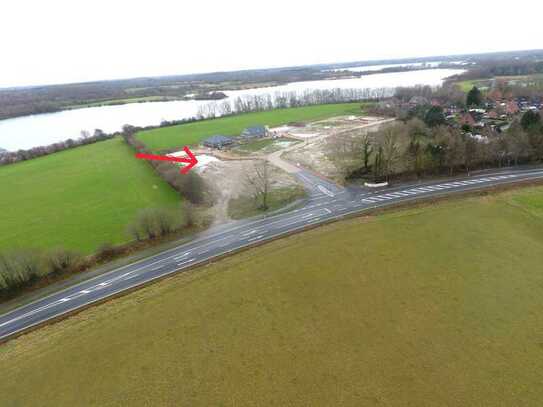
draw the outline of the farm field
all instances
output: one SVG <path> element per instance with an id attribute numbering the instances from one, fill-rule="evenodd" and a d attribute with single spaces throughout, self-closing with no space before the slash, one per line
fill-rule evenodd
<path id="1" fill-rule="evenodd" d="M 127 98 L 107 100 L 102 100 L 80 104 L 72 105 L 67 108 L 70 109 L 74 109 L 92 107 L 104 106 L 113 105 L 117 105 L 133 103 L 142 103 L 149 102 L 162 101 L 179 100 L 180 98 L 164 96 L 147 96 L 145 97 L 141 97 Z"/>
<path id="2" fill-rule="evenodd" d="M 498 76 L 494 78 L 497 81 L 505 82 L 510 84 L 523 85 L 529 84 L 534 87 L 537 82 L 541 87 L 541 83 L 543 80 L 543 74 L 535 74 L 531 75 L 507 76 Z M 472 80 L 468 80 L 456 82 L 456 85 L 463 91 L 467 93 L 475 86 L 482 88 L 487 88 L 492 84 L 492 79 L 474 79 Z"/>
<path id="3" fill-rule="evenodd" d="M 76 405 L 178 405 L 205 406 L 228 405 L 457 406 L 538 405 L 543 397 L 542 375 L 543 365 L 543 187 L 531 187 L 495 194 L 424 205 L 340 222 L 282 239 L 166 280 L 0 346 L 0 389 L 3 405 L 71 406 Z"/>
<path id="4" fill-rule="evenodd" d="M 284 109 L 278 109 L 264 112 L 250 113 L 215 119 L 144 131 L 138 133 L 137 137 L 151 149 L 157 151 L 197 144 L 205 138 L 215 134 L 230 135 L 239 135 L 242 130 L 249 126 L 257 124 L 266 125 L 272 127 L 281 125 L 291 122 L 317 120 L 340 115 L 357 115 L 362 113 L 361 103 L 347 103 L 345 104 L 333 104 Z"/>
<path id="5" fill-rule="evenodd" d="M 0 182 L 3 192 L 0 196 L 0 250 L 18 248 L 50 248 L 63 247 L 80 251 L 85 254 L 93 252 L 97 247 L 106 242 L 115 244 L 128 241 L 129 237 L 125 231 L 127 224 L 132 221 L 140 209 L 148 207 L 159 207 L 175 205 L 179 202 L 179 195 L 157 176 L 145 162 L 134 159 L 131 149 L 119 138 L 110 140 L 57 153 L 47 156 L 0 168 Z"/>

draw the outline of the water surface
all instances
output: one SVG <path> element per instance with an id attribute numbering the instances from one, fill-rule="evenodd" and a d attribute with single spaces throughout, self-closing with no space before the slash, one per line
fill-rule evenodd
<path id="1" fill-rule="evenodd" d="M 178 120 L 196 116 L 199 107 L 211 103 L 208 101 L 172 101 L 168 102 L 154 102 L 84 108 L 53 113 L 28 116 L 0 121 L 0 147 L 12 151 L 46 145 L 65 140 L 78 138 L 83 130 L 92 132 L 97 128 L 109 133 L 121 130 L 123 125 L 128 124 L 139 126 L 159 125 L 163 120 Z M 444 78 L 463 72 L 462 70 L 448 69 L 432 69 L 419 71 L 368 75 L 360 78 L 295 82 L 275 87 L 265 87 L 245 90 L 225 91 L 231 101 L 239 96 L 273 94 L 288 92 L 302 93 L 309 90 L 344 89 L 391 89 L 401 86 L 413 86 L 418 84 L 434 86 L 441 85 Z"/>

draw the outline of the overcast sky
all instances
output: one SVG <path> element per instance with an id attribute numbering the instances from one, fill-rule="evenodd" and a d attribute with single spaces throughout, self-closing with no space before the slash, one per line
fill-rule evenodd
<path id="1" fill-rule="evenodd" d="M 218 0 L 173 0 L 132 1 L 114 0 L 0 0 L 0 87 L 85 81 L 107 79 L 297 65 L 318 63 L 464 53 L 543 48 L 541 25 L 543 2 L 539 0 L 519 2 L 513 6 L 493 0 L 438 0 L 318 1 L 280 0 L 266 1 Z"/>

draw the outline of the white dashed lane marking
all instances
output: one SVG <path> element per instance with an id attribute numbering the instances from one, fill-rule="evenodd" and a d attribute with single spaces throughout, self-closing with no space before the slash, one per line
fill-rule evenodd
<path id="1" fill-rule="evenodd" d="M 408 196 L 433 192 L 465 186 L 506 179 L 515 177 L 515 175 L 505 175 L 501 176 L 488 177 L 462 181 L 452 182 L 441 184 L 425 186 L 394 192 L 368 197 L 361 199 L 361 202 L 366 203 L 376 203 Z"/>

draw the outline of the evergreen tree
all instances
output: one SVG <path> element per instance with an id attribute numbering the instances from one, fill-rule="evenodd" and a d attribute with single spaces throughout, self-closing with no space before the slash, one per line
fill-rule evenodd
<path id="1" fill-rule="evenodd" d="M 541 118 L 540 114 L 532 110 L 528 110 L 522 117 L 521 120 L 521 124 L 523 129 L 526 130 L 533 129 L 537 129 L 540 125 L 541 127 Z"/>
<path id="2" fill-rule="evenodd" d="M 428 111 L 425 116 L 424 121 L 429 127 L 435 127 L 440 125 L 444 125 L 446 122 L 445 116 L 444 116 L 442 107 L 437 106 L 432 106 Z"/>
<path id="3" fill-rule="evenodd" d="M 475 106 L 481 106 L 483 103 L 483 97 L 481 91 L 475 86 L 468 92 L 467 97 L 466 104 L 468 107 Z"/>

